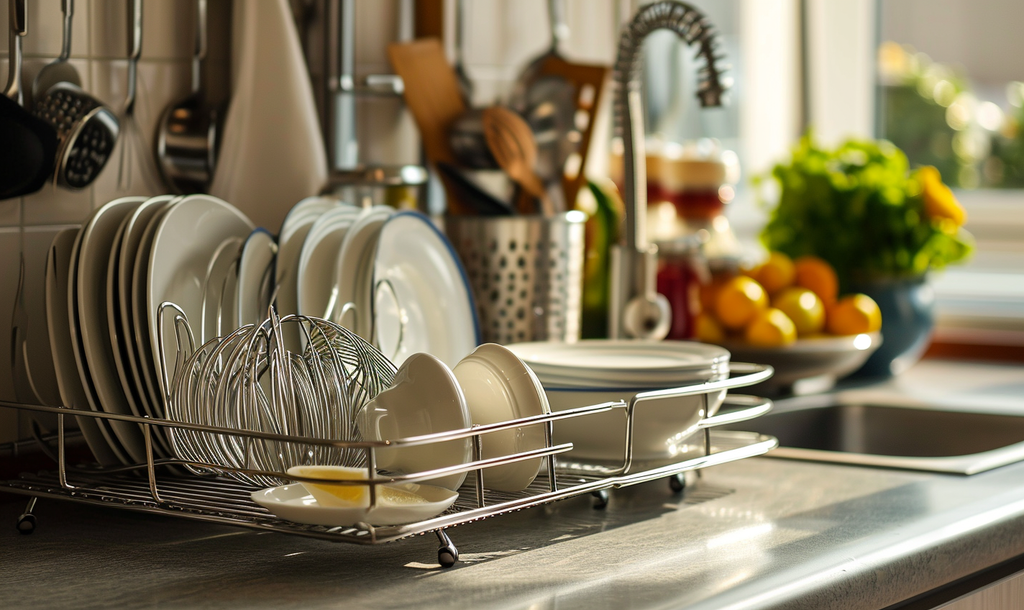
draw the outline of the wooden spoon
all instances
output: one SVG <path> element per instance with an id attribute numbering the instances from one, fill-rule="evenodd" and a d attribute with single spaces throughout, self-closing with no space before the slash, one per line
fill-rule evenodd
<path id="1" fill-rule="evenodd" d="M 543 216 L 550 217 L 554 215 L 554 207 L 546 192 L 543 184 L 534 169 L 537 158 L 537 147 L 532 132 L 526 122 L 515 112 L 500 106 L 492 106 L 483 111 L 482 120 L 485 138 L 492 153 L 499 166 L 530 195 L 540 200 Z M 522 205 L 517 205 L 523 213 Z"/>

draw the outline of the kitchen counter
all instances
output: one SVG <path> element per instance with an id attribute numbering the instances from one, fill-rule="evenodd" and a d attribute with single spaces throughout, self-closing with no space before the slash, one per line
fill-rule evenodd
<path id="1" fill-rule="evenodd" d="M 445 570 L 435 565 L 437 541 L 432 535 L 374 547 L 359 547 L 41 499 L 36 510 L 40 525 L 32 536 L 19 536 L 12 526 L 25 503 L 0 503 L 0 589 L 4 607 L 158 606 L 163 607 L 407 607 L 580 608 L 609 607 L 722 609 L 729 608 L 883 608 L 1024 554 L 1024 462 L 968 477 L 758 458 L 712 468 L 675 496 L 664 481 L 613 492 L 607 510 L 593 510 L 585 497 L 449 530 L 462 555 L 457 567 Z M 901 394 L 954 406 L 1024 414 L 1024 367 L 926 360 L 896 381 L 851 391 L 879 397 Z"/>

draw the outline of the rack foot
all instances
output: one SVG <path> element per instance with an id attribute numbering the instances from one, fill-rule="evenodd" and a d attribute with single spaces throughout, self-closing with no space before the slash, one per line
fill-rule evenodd
<path id="1" fill-rule="evenodd" d="M 37 497 L 31 497 L 29 500 L 24 513 L 19 516 L 17 521 L 16 526 L 20 534 L 27 535 L 33 532 L 37 524 L 37 520 L 33 512 L 37 501 Z"/>
<path id="2" fill-rule="evenodd" d="M 673 492 L 677 494 L 682 492 L 686 486 L 685 473 L 678 473 L 671 476 L 668 479 L 669 486 Z"/>
<path id="3" fill-rule="evenodd" d="M 606 508 L 609 502 L 609 494 L 607 490 L 604 489 L 592 492 L 593 499 L 593 508 L 598 510 Z"/>
<path id="4" fill-rule="evenodd" d="M 440 529 L 435 531 L 440 543 L 438 551 L 438 561 L 442 568 L 448 568 L 453 566 L 458 562 L 459 554 L 457 549 L 450 538 L 444 530 Z"/>

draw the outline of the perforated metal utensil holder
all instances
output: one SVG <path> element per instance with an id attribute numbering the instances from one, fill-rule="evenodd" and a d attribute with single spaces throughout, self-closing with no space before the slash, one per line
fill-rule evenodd
<path id="1" fill-rule="evenodd" d="M 580 329 L 584 247 L 584 223 L 587 217 L 579 211 L 548 217 L 539 216 L 487 217 L 450 216 L 445 221 L 447 233 L 466 270 L 478 309 L 483 339 L 488 342 L 511 343 L 542 340 L 573 341 L 579 339 Z"/>

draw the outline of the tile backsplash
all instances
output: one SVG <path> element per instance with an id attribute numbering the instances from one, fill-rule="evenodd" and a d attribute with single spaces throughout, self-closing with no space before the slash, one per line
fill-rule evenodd
<path id="1" fill-rule="evenodd" d="M 164 108 L 189 93 L 194 24 L 194 3 L 188 0 L 144 0 L 143 41 L 135 119 L 140 137 L 129 146 L 125 158 L 133 178 L 127 189 L 119 186 L 120 157 L 126 138 L 122 138 L 109 164 L 91 187 L 75 193 L 50 186 L 26 198 L 0 201 L 0 400 L 14 400 L 10 358 L 10 324 L 18 274 L 20 209 L 24 206 L 26 268 L 34 275 L 41 274 L 50 239 L 61 227 L 80 224 L 90 212 L 113 198 L 128 195 L 159 194 L 165 188 L 144 178 L 146 165 L 153 171 L 153 138 Z M 475 104 L 488 104 L 506 96 L 525 62 L 546 50 L 550 40 L 545 0 L 466 0 L 464 35 L 468 72 L 475 82 Z M 79 73 L 84 89 L 120 114 L 127 89 L 127 0 L 76 0 L 73 22 L 71 63 Z M 365 142 L 363 161 L 381 163 L 414 162 L 420 157 L 416 128 L 396 99 L 374 105 L 373 99 L 359 101 L 366 114 L 358 137 Z M 572 59 L 610 64 L 614 57 L 619 12 L 624 0 L 566 0 L 566 16 L 572 35 L 563 50 Z M 357 1 L 356 75 L 391 72 L 386 59 L 386 44 L 398 38 L 400 9 L 412 7 L 412 0 Z M 60 53 L 62 25 L 61 0 L 28 0 L 28 34 L 24 40 L 24 89 L 30 90 L 33 77 Z M 45 341 L 41 275 L 27 284 L 26 303 L 34 312 L 30 319 L 30 341 Z M 0 442 L 11 440 L 17 427 L 14 411 L 0 408 Z M 6 82 L 8 69 L 7 44 L 0 44 L 0 83 Z M 0 30 L 5 38 L 8 30 L 6 0 L 0 0 Z M 453 31 L 455 0 L 446 0 L 448 30 Z M 30 355 L 37 363 L 43 351 L 30 347 Z"/>

